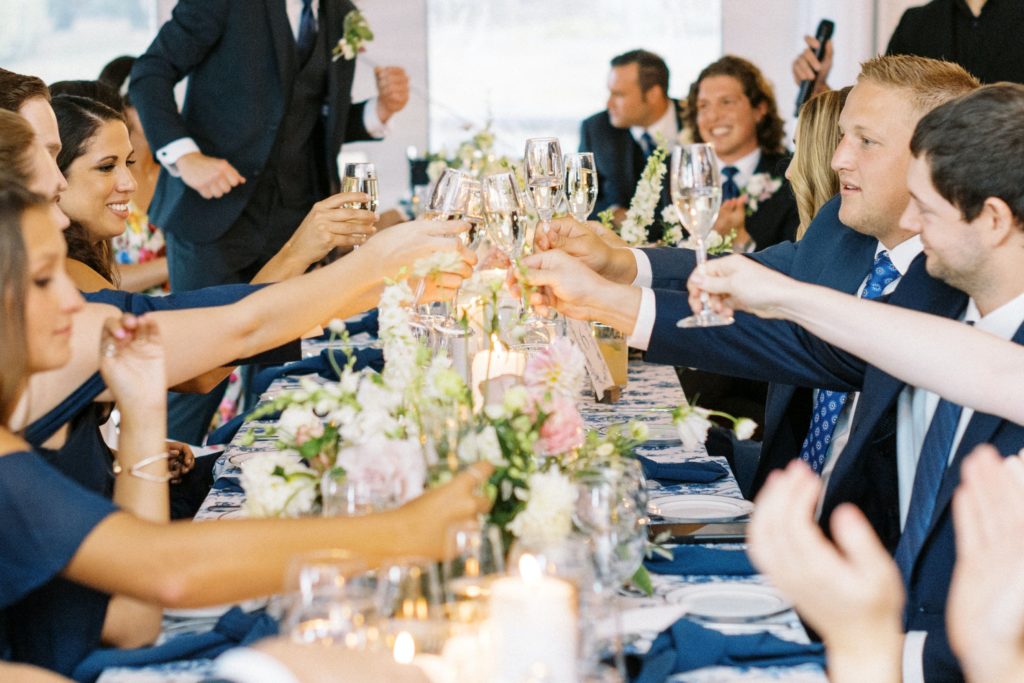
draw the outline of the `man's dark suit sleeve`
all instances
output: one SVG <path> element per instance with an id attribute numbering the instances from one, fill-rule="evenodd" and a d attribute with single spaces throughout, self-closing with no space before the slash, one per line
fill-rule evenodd
<path id="1" fill-rule="evenodd" d="M 739 312 L 733 325 L 710 328 L 682 330 L 676 327 L 676 321 L 691 314 L 685 293 L 671 290 L 654 290 L 657 314 L 646 357 L 651 362 L 687 367 L 755 380 L 777 382 L 798 386 L 846 391 L 860 390 L 866 368 L 862 361 L 823 342 L 796 325 L 786 321 L 763 319 Z"/>
<path id="2" fill-rule="evenodd" d="M 137 109 L 151 147 L 155 152 L 174 141 L 191 135 L 179 113 L 174 94 L 174 86 L 201 63 L 223 34 L 226 23 L 228 0 L 179 0 L 172 13 L 172 18 L 163 25 L 147 51 L 137 59 L 132 69 L 129 89 L 133 104 Z"/>
<path id="3" fill-rule="evenodd" d="M 365 127 L 365 123 L 364 114 L 368 101 L 363 101 L 350 106 L 346 122 L 345 136 L 343 142 L 355 142 L 372 140 L 376 140 Z"/>

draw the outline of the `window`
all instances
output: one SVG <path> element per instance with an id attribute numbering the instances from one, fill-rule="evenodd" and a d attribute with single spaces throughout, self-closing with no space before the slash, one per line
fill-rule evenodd
<path id="1" fill-rule="evenodd" d="M 105 64 L 118 55 L 138 55 L 145 51 L 156 32 L 156 0 L 4 0 L 0 5 L 0 65 L 9 70 L 38 76 L 48 83 L 59 80 L 96 79 Z"/>
<path id="2" fill-rule="evenodd" d="M 430 107 L 430 147 L 434 152 L 443 147 L 450 151 L 491 120 L 498 154 L 521 156 L 523 141 L 530 136 L 557 135 L 565 151 L 577 149 L 580 121 L 605 107 L 610 58 L 637 47 L 650 50 L 664 57 L 671 72 L 669 95 L 682 99 L 699 71 L 721 54 L 721 0 L 525 0 L 427 0 Z"/>

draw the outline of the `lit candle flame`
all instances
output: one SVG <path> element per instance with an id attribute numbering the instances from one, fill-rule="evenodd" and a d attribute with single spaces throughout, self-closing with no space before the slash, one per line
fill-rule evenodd
<path id="1" fill-rule="evenodd" d="M 410 633 L 402 630 L 396 637 L 393 650 L 393 656 L 396 662 L 400 664 L 411 664 L 415 656 L 415 643 Z"/>
<path id="2" fill-rule="evenodd" d="M 524 581 L 534 583 L 540 580 L 542 573 L 540 564 L 534 556 L 530 554 L 524 554 L 519 561 L 519 571 L 521 576 Z"/>

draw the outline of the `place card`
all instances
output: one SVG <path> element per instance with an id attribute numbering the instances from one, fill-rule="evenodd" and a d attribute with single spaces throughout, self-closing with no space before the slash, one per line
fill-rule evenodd
<path id="1" fill-rule="evenodd" d="M 576 344 L 583 354 L 588 375 L 597 399 L 614 402 L 619 399 L 619 390 L 612 377 L 610 369 L 593 336 L 588 322 L 566 318 L 566 327 L 568 335 Z"/>

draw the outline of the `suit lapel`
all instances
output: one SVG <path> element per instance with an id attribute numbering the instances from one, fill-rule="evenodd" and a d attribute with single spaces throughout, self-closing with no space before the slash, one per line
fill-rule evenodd
<path id="1" fill-rule="evenodd" d="M 876 427 L 906 385 L 895 377 L 869 366 L 865 378 L 862 393 L 851 429 L 850 441 L 838 461 L 830 481 L 839 485 L 855 465 L 853 456 L 848 458 L 848 454 L 859 454 L 868 447 Z M 925 258 L 922 253 L 914 260 L 889 300 L 889 304 L 948 318 L 955 318 L 966 306 L 967 298 L 965 294 L 928 275 L 925 269 Z"/>
<path id="2" fill-rule="evenodd" d="M 960 482 L 960 470 L 963 459 L 979 444 L 990 442 L 993 436 L 1004 420 L 994 415 L 976 412 L 972 417 L 959 444 L 955 455 L 944 475 L 930 523 L 928 535 L 932 533 L 945 508 L 949 505 L 953 495 Z M 1012 340 L 1018 344 L 1024 344 L 1024 325 L 1021 325 Z"/>
<path id="3" fill-rule="evenodd" d="M 274 48 L 280 82 L 283 90 L 292 82 L 292 77 L 297 67 L 295 49 L 295 41 L 285 8 L 285 3 L 280 0 L 263 0 L 266 8 L 270 32 Z"/>

